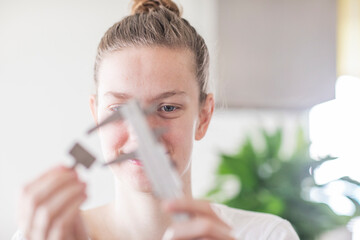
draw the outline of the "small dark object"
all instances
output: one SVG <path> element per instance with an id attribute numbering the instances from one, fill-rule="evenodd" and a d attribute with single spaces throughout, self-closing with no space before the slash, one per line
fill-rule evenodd
<path id="1" fill-rule="evenodd" d="M 115 111 L 114 113 L 100 123 L 96 126 L 88 130 L 87 132 L 88 136 L 90 134 L 97 129 L 107 124 L 115 121 L 122 120 L 123 118 L 120 112 L 119 111 Z"/>
<path id="2" fill-rule="evenodd" d="M 82 165 L 86 168 L 90 168 L 93 163 L 95 162 L 96 158 L 90 154 L 87 150 L 78 143 L 76 143 L 69 152 L 74 158 L 75 160 L 75 162 L 72 168 L 75 168 L 77 164 L 81 164 Z"/>

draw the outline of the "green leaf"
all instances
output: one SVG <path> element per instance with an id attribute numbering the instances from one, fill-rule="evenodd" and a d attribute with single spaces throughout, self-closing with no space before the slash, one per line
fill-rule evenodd
<path id="1" fill-rule="evenodd" d="M 357 181 L 347 176 L 341 178 L 338 180 L 341 180 L 354 184 L 358 186 L 360 186 L 360 182 Z"/>
<path id="2" fill-rule="evenodd" d="M 329 155 L 325 157 L 320 159 L 321 160 L 312 160 L 310 164 L 310 166 L 312 170 L 312 172 L 317 168 L 323 164 L 329 161 L 332 161 L 338 159 L 337 157 L 333 157 Z"/>
<path id="3" fill-rule="evenodd" d="M 275 132 L 274 134 L 269 134 L 266 130 L 262 129 L 262 134 L 265 140 L 266 150 L 266 158 L 273 159 L 275 159 L 279 157 L 279 153 L 282 143 L 282 131 L 279 127 Z"/>
<path id="4" fill-rule="evenodd" d="M 350 196 L 345 196 L 350 200 L 351 200 L 355 207 L 355 211 L 353 215 L 354 216 L 360 216 L 360 205 L 358 201 L 352 197 Z"/>
<path id="5" fill-rule="evenodd" d="M 213 188 L 208 192 L 207 196 L 216 198 L 221 195 L 226 182 L 220 178 L 230 175 L 240 180 L 241 187 L 240 192 L 234 194 L 228 199 L 223 200 L 223 203 L 231 207 L 240 208 L 246 210 L 270 213 L 278 215 L 290 221 L 295 228 L 301 240 L 314 239 L 322 233 L 340 226 L 344 226 L 351 218 L 351 216 L 339 216 L 333 212 L 329 206 L 323 203 L 308 201 L 303 198 L 309 199 L 310 190 L 317 187 L 320 191 L 324 191 L 323 185 L 316 185 L 312 171 L 325 163 L 337 159 L 330 156 L 317 160 L 312 159 L 309 154 L 309 142 L 306 138 L 303 129 L 298 127 L 296 137 L 296 148 L 291 156 L 287 159 L 282 159 L 279 153 L 283 143 L 283 130 L 279 128 L 273 133 L 260 129 L 265 145 L 265 149 L 260 150 L 254 146 L 249 136 L 235 154 L 220 154 L 221 159 L 217 171 L 218 176 L 217 181 Z M 360 214 L 360 208 L 359 201 L 352 196 L 347 196 L 354 204 L 356 208 L 355 216 Z M 356 186 L 360 186 L 359 182 L 348 177 L 343 177 L 338 180 L 346 181 Z"/>

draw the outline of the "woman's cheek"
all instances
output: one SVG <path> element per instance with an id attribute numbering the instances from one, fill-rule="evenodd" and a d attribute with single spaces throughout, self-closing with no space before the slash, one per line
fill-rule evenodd
<path id="1" fill-rule="evenodd" d="M 193 140 L 194 132 L 194 124 L 189 124 L 191 123 L 186 124 L 183 120 L 181 123 L 171 126 L 171 130 L 167 136 L 168 137 L 167 141 L 170 146 L 170 150 L 172 150 L 172 157 L 176 164 L 179 171 L 183 171 L 186 166 L 187 166 L 189 161 L 190 161 L 192 149 Z"/>

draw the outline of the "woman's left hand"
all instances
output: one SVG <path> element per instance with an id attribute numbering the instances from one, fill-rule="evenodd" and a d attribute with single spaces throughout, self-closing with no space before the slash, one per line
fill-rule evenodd
<path id="1" fill-rule="evenodd" d="M 198 239 L 213 239 L 230 240 L 234 240 L 234 237 L 232 237 L 232 230 L 230 226 L 220 219 L 212 209 L 209 202 L 200 200 L 186 199 L 178 199 L 176 200 L 166 201 L 162 204 L 165 211 L 171 214 L 177 214 L 186 213 L 191 217 L 187 220 L 181 221 L 176 221 L 172 223 L 166 231 L 163 237 L 163 240 L 175 240 Z"/>

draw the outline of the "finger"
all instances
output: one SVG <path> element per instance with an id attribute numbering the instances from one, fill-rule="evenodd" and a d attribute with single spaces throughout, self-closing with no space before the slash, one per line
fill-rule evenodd
<path id="1" fill-rule="evenodd" d="M 175 223 L 169 228 L 167 230 L 164 235 L 163 240 L 183 240 L 188 239 L 186 240 L 193 239 L 213 239 L 232 240 L 231 233 L 231 229 L 225 225 L 220 225 L 216 222 L 208 218 L 194 218 L 188 221 L 180 223 Z"/>
<path id="2" fill-rule="evenodd" d="M 35 213 L 40 206 L 52 196 L 62 188 L 71 183 L 75 181 L 77 175 L 73 172 L 66 172 L 61 174 L 57 173 L 53 173 L 52 175 L 48 175 L 47 179 L 43 178 L 43 181 L 38 183 L 38 185 L 33 185 L 31 190 L 30 188 L 23 198 L 24 206 L 23 205 L 24 212 L 22 217 L 26 220 L 25 227 L 26 230 L 30 230 L 32 227 L 31 223 L 33 222 L 34 217 Z"/>
<path id="3" fill-rule="evenodd" d="M 34 219 L 34 228 L 43 233 L 45 239 L 47 239 L 47 235 L 52 226 L 53 223 L 64 210 L 70 205 L 74 202 L 76 202 L 81 199 L 85 196 L 85 183 L 76 183 L 68 186 L 60 191 L 56 193 L 56 195 L 49 199 L 40 206 L 36 212 Z"/>
<path id="4" fill-rule="evenodd" d="M 32 228 L 31 223 L 32 223 L 34 214 L 38 206 L 50 195 L 55 191 L 61 186 L 77 176 L 72 172 L 64 172 L 66 168 L 63 166 L 59 166 L 52 169 L 45 173 L 41 176 L 24 187 L 20 199 L 21 199 L 19 209 L 20 207 L 20 224 L 25 234 Z"/>
<path id="5" fill-rule="evenodd" d="M 186 212 L 192 215 L 204 215 L 213 218 L 218 219 L 218 217 L 214 211 L 212 209 L 209 202 L 203 200 L 183 199 L 175 199 L 177 200 L 164 201 L 163 204 L 163 208 L 167 211 L 171 213 Z"/>
<path id="6" fill-rule="evenodd" d="M 29 191 L 29 194 L 33 200 L 32 204 L 36 207 L 48 199 L 52 196 L 62 188 L 66 187 L 66 185 L 76 182 L 78 179 L 76 172 L 72 170 L 68 170 L 70 171 L 60 171 L 48 176 L 47 178 L 40 182 Z"/>
<path id="7" fill-rule="evenodd" d="M 40 182 L 42 182 L 44 178 L 46 178 L 59 171 L 69 169 L 66 166 L 62 165 L 58 165 L 48 170 L 36 178 L 31 181 L 30 183 L 26 184 L 24 188 L 25 190 L 25 191 L 30 189 L 35 185 L 36 185 Z"/>
<path id="8" fill-rule="evenodd" d="M 86 194 L 81 198 L 77 198 L 69 204 L 67 206 L 61 213 L 54 222 L 49 232 L 48 237 L 47 239 L 52 240 L 56 240 L 63 239 L 70 240 L 74 239 L 78 240 L 74 232 L 75 220 L 81 220 L 81 218 L 76 218 L 79 213 L 79 208 L 80 206 L 86 198 Z M 80 240 L 87 239 L 86 235 L 85 238 L 80 238 Z M 86 232 L 85 230 L 81 230 L 81 232 Z"/>

